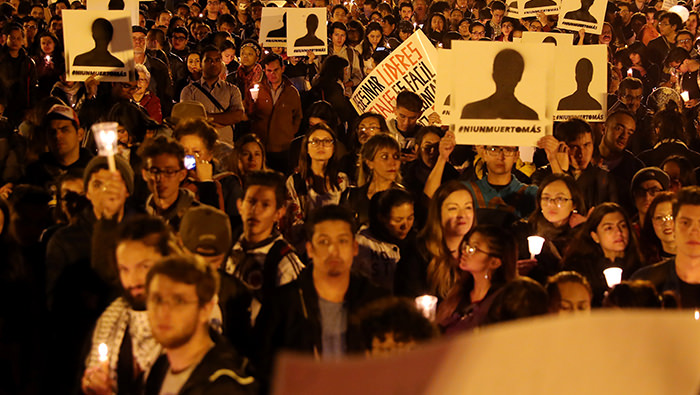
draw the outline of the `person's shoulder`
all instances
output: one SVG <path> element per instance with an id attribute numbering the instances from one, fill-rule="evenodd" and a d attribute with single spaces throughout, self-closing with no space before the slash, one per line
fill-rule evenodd
<path id="1" fill-rule="evenodd" d="M 675 258 L 669 258 L 655 264 L 643 267 L 634 272 L 631 277 L 632 280 L 646 280 L 650 281 L 656 285 L 666 280 L 666 278 L 671 269 L 675 267 Z"/>
<path id="2" fill-rule="evenodd" d="M 206 394 L 242 394 L 255 393 L 257 387 L 255 379 L 246 373 L 243 368 L 244 364 L 242 358 L 234 348 L 223 337 L 219 337 L 216 341 L 215 346 L 208 352 L 192 374 L 189 381 L 193 386 L 189 388 L 200 387 Z"/>

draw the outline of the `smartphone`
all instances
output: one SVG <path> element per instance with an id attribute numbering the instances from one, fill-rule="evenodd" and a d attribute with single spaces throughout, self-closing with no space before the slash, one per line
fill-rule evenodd
<path id="1" fill-rule="evenodd" d="M 186 155 L 184 159 L 184 165 L 187 170 L 194 170 L 196 167 L 196 160 L 194 156 L 192 155 Z"/>

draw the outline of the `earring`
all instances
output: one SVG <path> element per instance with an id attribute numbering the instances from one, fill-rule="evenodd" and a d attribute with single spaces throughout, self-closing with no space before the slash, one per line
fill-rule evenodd
<path id="1" fill-rule="evenodd" d="M 487 280 L 489 280 L 490 277 L 488 273 L 484 275 L 484 278 Z"/>

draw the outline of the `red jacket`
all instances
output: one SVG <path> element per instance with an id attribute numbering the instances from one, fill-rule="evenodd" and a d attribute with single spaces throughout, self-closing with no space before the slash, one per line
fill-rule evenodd
<path id="1" fill-rule="evenodd" d="M 293 139 L 300 126 L 302 115 L 301 101 L 298 91 L 287 78 L 283 76 L 283 89 L 277 102 L 273 104 L 271 88 L 265 78 L 260 85 L 258 99 L 252 106 L 250 117 L 252 125 L 252 130 L 263 142 L 267 152 L 280 152 L 288 150 Z"/>

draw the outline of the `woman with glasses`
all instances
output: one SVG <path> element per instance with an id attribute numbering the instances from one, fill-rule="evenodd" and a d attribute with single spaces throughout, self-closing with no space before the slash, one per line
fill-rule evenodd
<path id="1" fill-rule="evenodd" d="M 459 279 L 450 290 L 446 299 L 438 305 L 437 314 L 437 321 L 447 334 L 470 330 L 483 324 L 494 297 L 500 288 L 517 277 L 516 267 L 517 247 L 515 239 L 511 233 L 501 228 L 488 225 L 479 225 L 465 236 L 459 246 L 458 257 Z"/>
<path id="2" fill-rule="evenodd" d="M 336 148 L 337 141 L 335 134 L 331 128 L 322 123 L 312 126 L 303 138 L 297 171 L 288 178 L 286 184 L 288 199 L 287 216 L 284 227 L 285 238 L 294 245 L 300 246 L 303 241 L 303 225 L 309 213 L 319 207 L 332 204 L 339 204 L 342 195 L 349 186 L 349 181 L 347 175 L 339 171 L 339 163 Z"/>
<path id="3" fill-rule="evenodd" d="M 655 196 L 646 214 L 640 237 L 640 245 L 642 253 L 649 265 L 653 264 L 667 258 L 675 256 L 676 248 L 674 226 L 674 219 L 672 211 L 672 202 L 675 195 L 671 192 L 661 192 Z"/>
<path id="4" fill-rule="evenodd" d="M 571 176 L 563 174 L 552 174 L 544 179 L 540 185 L 536 198 L 536 209 L 528 219 L 524 219 L 516 223 L 513 229 L 518 242 L 519 252 L 518 268 L 519 274 L 529 276 L 544 285 L 547 281 L 548 277 L 562 270 L 561 262 L 567 247 L 572 241 L 575 227 L 585 221 L 585 217 L 578 213 L 586 213 L 584 198 L 575 181 Z M 541 252 L 535 259 L 531 259 L 528 246 L 528 236 L 539 236 L 545 239 Z"/>
<path id="5" fill-rule="evenodd" d="M 635 232 L 631 231 L 631 223 L 624 209 L 615 203 L 603 203 L 595 208 L 589 215 L 585 223 L 580 226 L 563 259 L 563 266 L 565 270 L 573 270 L 583 275 L 589 282 L 593 291 L 593 306 L 601 307 L 604 294 L 608 287 L 603 271 L 610 267 L 618 267 L 623 269 L 622 280 L 628 279 L 634 271 L 645 265 L 640 253 Z"/>
<path id="6" fill-rule="evenodd" d="M 363 145 L 360 154 L 360 163 L 357 186 L 346 190 L 341 201 L 355 213 L 359 225 L 366 225 L 369 221 L 369 205 L 371 198 L 375 194 L 391 188 L 403 188 L 400 184 L 401 177 L 400 172 L 400 150 L 398 142 L 388 134 L 381 133 L 373 136 Z"/>

